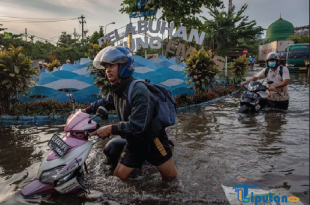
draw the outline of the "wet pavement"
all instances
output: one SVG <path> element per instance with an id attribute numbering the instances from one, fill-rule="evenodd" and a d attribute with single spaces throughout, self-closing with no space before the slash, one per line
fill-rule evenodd
<path id="1" fill-rule="evenodd" d="M 89 199 L 74 196 L 70 197 L 58 195 L 52 197 L 49 201 L 39 200 L 31 201 L 31 204 L 45 204 L 49 203 L 60 204 L 173 204 L 229 204 L 221 185 L 232 187 L 241 183 L 236 178 L 247 179 L 246 184 L 259 185 L 259 189 L 286 189 L 291 193 L 300 198 L 302 203 L 309 204 L 309 83 L 307 74 L 291 73 L 291 79 L 289 89 L 291 97 L 288 112 L 274 111 L 264 111 L 254 114 L 237 114 L 240 93 L 212 105 L 178 114 L 177 124 L 169 129 L 169 134 L 175 145 L 173 152 L 176 165 L 179 175 L 178 179 L 171 181 L 162 181 L 156 168 L 146 164 L 129 183 L 125 183 L 110 175 L 110 167 L 104 164 L 105 158 L 102 151 L 106 141 L 95 144 L 87 161 L 89 172 L 86 176 L 86 183 L 90 186 L 91 194 Z M 7 126 L 0 127 L 1 138 L 0 149 L 0 204 L 17 204 L 26 203 L 19 194 L 19 190 L 35 179 L 42 158 L 48 149 L 47 144 L 53 133 L 61 133 L 64 125 L 50 124 L 33 127 L 27 126 Z M 253 70 L 249 75 L 254 74 Z"/>

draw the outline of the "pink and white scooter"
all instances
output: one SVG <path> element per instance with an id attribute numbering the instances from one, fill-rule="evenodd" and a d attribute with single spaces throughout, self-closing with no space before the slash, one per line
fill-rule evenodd
<path id="1" fill-rule="evenodd" d="M 56 134 L 54 134 L 48 144 L 51 149 L 42 160 L 40 168 L 38 172 L 37 179 L 22 189 L 21 192 L 24 197 L 30 197 L 36 195 L 49 194 L 54 192 L 58 192 L 63 194 L 68 193 L 72 193 L 86 189 L 83 181 L 84 169 L 87 173 L 87 168 L 85 162 L 89 154 L 94 143 L 88 141 L 89 134 L 99 128 L 99 125 L 92 119 L 98 115 L 107 116 L 108 114 L 107 110 L 103 107 L 99 107 L 97 113 L 91 119 L 89 115 L 80 111 L 82 110 L 75 110 L 74 104 L 75 102 L 74 98 L 71 93 L 70 98 L 73 105 L 74 113 L 69 116 L 64 129 L 65 133 L 61 138 Z"/>

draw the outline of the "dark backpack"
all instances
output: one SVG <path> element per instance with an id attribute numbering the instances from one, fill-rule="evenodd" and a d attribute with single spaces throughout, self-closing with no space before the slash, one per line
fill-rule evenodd
<path id="1" fill-rule="evenodd" d="M 131 98 L 131 93 L 135 84 L 139 82 L 142 82 L 147 86 L 148 90 L 154 94 L 157 100 L 155 104 L 156 109 L 157 113 L 156 119 L 160 122 L 161 126 L 164 128 L 174 125 L 176 121 L 176 111 L 177 113 L 176 107 L 176 103 L 170 91 L 165 88 L 161 86 L 140 80 L 134 80 L 130 83 L 128 91 L 127 100 L 129 104 L 129 107 L 131 107 L 130 96 Z"/>
<path id="2" fill-rule="evenodd" d="M 283 67 L 281 64 L 280 67 L 279 73 L 282 78 L 283 76 Z M 270 67 L 267 67 L 265 70 L 265 79 L 267 77 L 270 69 Z"/>

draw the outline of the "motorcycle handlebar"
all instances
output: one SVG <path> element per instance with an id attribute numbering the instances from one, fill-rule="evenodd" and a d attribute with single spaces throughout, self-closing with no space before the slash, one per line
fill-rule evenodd
<path id="1" fill-rule="evenodd" d="M 84 138 L 87 139 L 88 139 L 89 135 L 93 132 L 99 129 L 100 127 L 100 126 L 98 123 L 97 126 L 95 129 L 85 130 L 84 133 Z"/>

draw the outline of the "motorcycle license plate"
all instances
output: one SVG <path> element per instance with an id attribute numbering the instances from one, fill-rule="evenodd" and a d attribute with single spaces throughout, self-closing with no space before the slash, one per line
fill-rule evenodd
<path id="1" fill-rule="evenodd" d="M 54 134 L 50 140 L 49 139 L 48 145 L 53 152 L 59 157 L 63 157 L 65 154 L 71 147 L 67 144 L 56 134 Z"/>
<path id="2" fill-rule="evenodd" d="M 258 111 L 261 107 L 259 104 L 255 106 L 256 111 Z"/>

